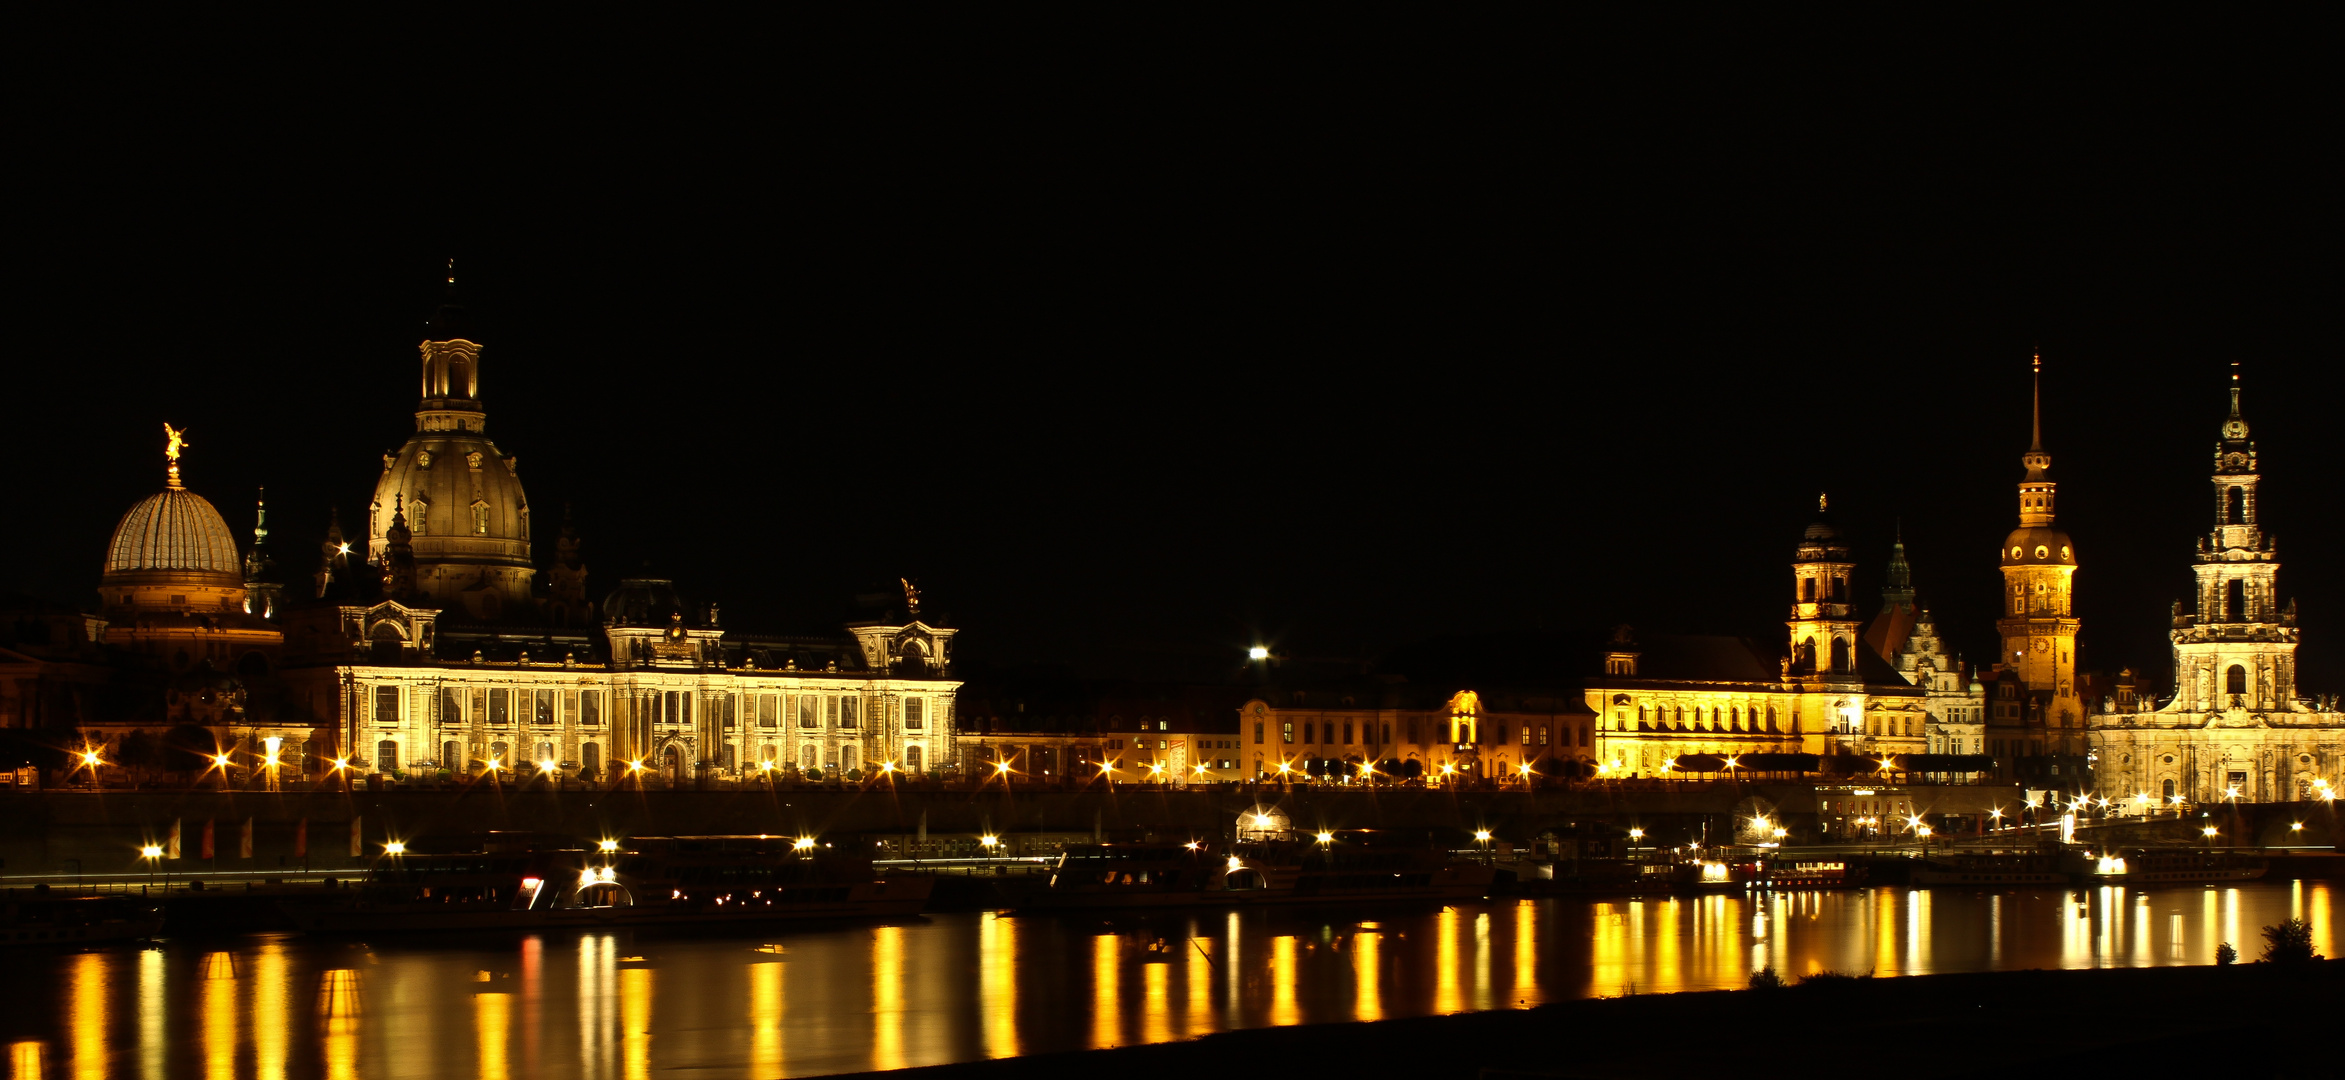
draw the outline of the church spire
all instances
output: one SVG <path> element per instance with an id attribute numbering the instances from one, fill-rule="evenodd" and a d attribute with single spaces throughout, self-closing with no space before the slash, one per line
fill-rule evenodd
<path id="1" fill-rule="evenodd" d="M 2033 403 L 2032 416 L 2031 453 L 2042 453 L 2041 422 L 2041 359 L 2040 350 L 2034 354 L 2032 366 L 2033 378 Z"/>
<path id="2" fill-rule="evenodd" d="M 2041 417 L 2041 352 L 2033 357 L 2033 398 L 2031 414 L 2031 447 L 2021 459 L 2027 475 L 2019 486 L 2020 520 L 2023 527 L 2041 527 L 2051 525 L 2054 519 L 2054 500 L 2056 484 L 2047 476 L 2052 457 L 2043 449 Z"/>

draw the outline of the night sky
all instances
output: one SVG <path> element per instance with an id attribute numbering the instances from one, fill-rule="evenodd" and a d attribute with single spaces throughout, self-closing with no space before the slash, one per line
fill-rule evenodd
<path id="1" fill-rule="evenodd" d="M 434 114 L 409 88 L 321 104 L 283 87 L 165 87 L 87 75 L 34 90 L 19 117 L 17 271 L 8 446 L 14 479 L 0 589 L 89 604 L 113 522 L 162 481 L 161 422 L 188 428 L 187 478 L 248 541 L 253 488 L 268 485 L 274 547 L 290 578 L 308 573 L 331 505 L 355 535 L 383 454 L 412 431 L 418 334 L 450 255 L 483 331 L 489 434 L 521 463 L 545 561 L 562 505 L 574 505 L 596 593 L 646 565 L 741 628 L 818 633 L 846 618 L 848 598 L 909 575 L 957 626 L 968 672 L 1053 663 L 1084 673 L 1216 676 L 1257 640 L 1298 656 L 1362 659 L 1435 635 L 1607 629 L 1781 635 L 1791 550 L 1823 490 L 1855 543 L 1868 602 L 1900 519 L 1923 600 L 1969 660 L 1992 658 L 1997 542 L 2015 525 L 2031 351 L 2043 352 L 2046 443 L 2081 563 L 2082 667 L 2169 676 L 2164 621 L 2213 513 L 2206 478 L 2234 359 L 2264 466 L 2264 518 L 2304 617 L 2303 690 L 2345 691 L 2345 454 L 2338 449 L 2336 124 L 2276 105 L 2333 99 L 2323 87 L 2227 83 L 2190 65 L 2148 63 L 2056 96 L 2039 83 L 2058 60 L 2035 52 L 1956 74 L 1866 87 L 1804 72 L 1756 82 L 1567 78 L 1451 85 L 1424 73 L 1255 90 L 1196 73 L 1190 89 L 783 93 L 685 109 L 608 90 Z"/>

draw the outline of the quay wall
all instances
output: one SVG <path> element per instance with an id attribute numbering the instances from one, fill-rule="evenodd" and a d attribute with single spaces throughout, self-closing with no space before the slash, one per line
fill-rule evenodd
<path id="1" fill-rule="evenodd" d="M 1753 796 L 1771 803 L 1799 842 L 1814 834 L 1816 793 L 1811 786 L 1680 782 L 1644 790 L 1589 786 L 1535 791 L 1238 787 L 1168 789 L 1128 786 L 1109 791 L 800 788 L 642 791 L 467 788 L 266 792 L 205 790 L 49 791 L 0 794 L 0 875 L 143 873 L 140 845 L 165 843 L 176 822 L 182 858 L 164 861 L 163 870 L 333 869 L 365 865 L 390 838 L 411 841 L 494 829 L 554 833 L 578 837 L 711 833 L 814 835 L 830 840 L 926 833 L 939 837 L 1032 833 L 1228 837 L 1243 814 L 1274 806 L 1299 829 L 1352 828 L 1437 831 L 1452 841 L 1479 827 L 1511 842 L 1595 824 L 1642 825 L 1654 840 L 1671 843 L 1706 828 L 1722 839 Z M 2011 787 L 1902 788 L 1929 814 L 1974 814 L 2018 801 Z M 2225 834 L 2285 844 L 2287 810 L 2240 806 L 2241 824 Z M 212 827 L 214 859 L 199 859 L 205 823 Z M 361 836 L 360 855 L 351 856 L 352 822 Z M 239 854 L 249 820 L 252 856 Z"/>

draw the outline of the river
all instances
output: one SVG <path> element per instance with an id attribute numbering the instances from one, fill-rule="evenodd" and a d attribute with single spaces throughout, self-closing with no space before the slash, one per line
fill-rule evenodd
<path id="1" fill-rule="evenodd" d="M 15 1077 L 503 1077 L 796 1076 L 1180 1039 L 1231 1028 L 1413 1016 L 1618 994 L 1738 987 L 1760 966 L 1792 976 L 1822 969 L 1892 975 L 2030 968 L 2207 964 L 2226 940 L 2249 961 L 2261 950 L 2260 927 L 2293 915 L 2311 920 L 2318 951 L 2337 956 L 2331 883 L 2290 881 L 2208 888 L 1972 891 L 1898 888 L 1633 900 L 1527 900 L 1428 908 L 1213 912 L 1097 917 L 948 913 L 888 924 L 773 931 L 761 936 L 583 932 L 435 940 L 389 937 L 367 942 L 284 935 L 172 940 L 148 948 L 0 955 L 0 1021 Z"/>

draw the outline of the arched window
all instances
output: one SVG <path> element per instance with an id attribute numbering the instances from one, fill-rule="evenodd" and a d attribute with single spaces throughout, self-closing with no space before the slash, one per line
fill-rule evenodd
<path id="1" fill-rule="evenodd" d="M 387 739 L 378 742 L 376 770 L 385 773 L 396 773 L 399 768 L 399 748 L 396 741 Z"/>
<path id="2" fill-rule="evenodd" d="M 464 767 L 463 754 L 461 744 L 453 739 L 442 742 L 440 767 L 453 771 L 462 771 Z"/>
<path id="3" fill-rule="evenodd" d="M 923 747 L 916 745 L 910 745 L 905 748 L 904 755 L 905 766 L 908 771 L 916 775 L 924 771 L 923 754 Z"/>
<path id="4" fill-rule="evenodd" d="M 2240 665 L 2231 665 L 2226 673 L 2227 693 L 2234 695 L 2243 695 L 2247 693 L 2247 673 L 2244 667 Z"/>
<path id="5" fill-rule="evenodd" d="M 598 743 L 588 742 L 581 745 L 581 775 L 588 778 L 599 777 L 601 764 L 601 751 Z"/>
<path id="6" fill-rule="evenodd" d="M 2244 579 L 2235 578 L 2228 581 L 2225 603 L 2225 622 L 2241 622 L 2246 620 L 2245 585 Z"/>
<path id="7" fill-rule="evenodd" d="M 536 762 L 550 762 L 556 760 L 556 752 L 554 744 L 549 741 L 543 741 L 538 744 Z"/>
<path id="8" fill-rule="evenodd" d="M 2246 523 L 2244 504 L 2244 488 L 2239 486 L 2231 486 L 2225 492 L 2224 525 L 2238 525 Z"/>
<path id="9" fill-rule="evenodd" d="M 801 744 L 800 765 L 803 770 L 812 770 L 818 767 L 818 747 L 812 743 Z"/>
<path id="10" fill-rule="evenodd" d="M 1815 579 L 1811 578 L 1803 578 L 1801 582 L 1801 602 L 1814 602 L 1816 598 Z"/>
<path id="11" fill-rule="evenodd" d="M 1831 663 L 1832 671 L 1836 673 L 1845 673 L 1850 670 L 1850 654 L 1848 642 L 1843 638 L 1835 638 L 1831 647 Z"/>
<path id="12" fill-rule="evenodd" d="M 1845 603 L 1847 599 L 1847 582 L 1845 577 L 1835 576 L 1832 580 L 1832 602 L 1837 603 Z"/>
<path id="13" fill-rule="evenodd" d="M 2171 800 L 2176 793 L 2175 782 L 2173 779 L 2166 779 L 2162 781 L 2162 795 L 2166 800 Z"/>

